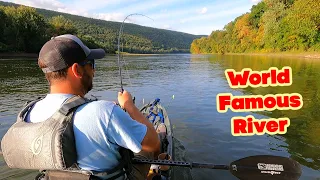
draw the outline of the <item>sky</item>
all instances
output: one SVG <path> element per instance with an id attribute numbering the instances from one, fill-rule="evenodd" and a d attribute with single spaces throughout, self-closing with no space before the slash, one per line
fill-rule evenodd
<path id="1" fill-rule="evenodd" d="M 140 15 L 132 15 L 127 18 L 125 22 L 151 27 L 176 31 L 197 35 L 210 35 L 213 30 L 221 30 L 228 23 L 232 21 L 237 17 L 247 12 L 250 12 L 251 7 L 259 2 L 261 0 L 3 0 L 3 1 L 26 5 L 33 7 L 51 10 L 67 13 L 104 20 L 122 22 L 129 14 L 142 14 Z"/>

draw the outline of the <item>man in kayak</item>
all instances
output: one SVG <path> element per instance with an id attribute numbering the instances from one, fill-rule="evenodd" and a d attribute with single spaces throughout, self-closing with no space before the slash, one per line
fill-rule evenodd
<path id="1" fill-rule="evenodd" d="M 160 143 L 158 136 L 153 126 L 144 116 L 135 105 L 129 92 L 124 91 L 118 93 L 118 100 L 120 107 L 113 102 L 101 100 L 89 102 L 82 105 L 77 108 L 73 116 L 73 127 L 77 158 L 77 163 L 81 170 L 88 170 L 94 172 L 107 172 L 99 176 L 105 178 L 109 178 L 123 170 L 121 169 L 114 169 L 120 162 L 121 156 L 118 149 L 122 147 L 147 158 L 152 158 L 157 156 L 159 151 Z M 50 94 L 47 94 L 45 98 L 35 103 L 27 114 L 25 120 L 27 122 L 34 123 L 43 122 L 52 116 L 61 106 L 66 101 L 75 95 L 82 97 L 92 89 L 92 83 L 95 71 L 95 59 L 100 59 L 104 57 L 105 53 L 103 49 L 90 49 L 82 43 L 80 39 L 72 35 L 61 35 L 50 40 L 43 46 L 39 54 L 38 64 L 44 73 L 50 87 Z M 150 166 L 146 165 L 142 165 L 138 166 L 134 165 L 131 175 L 136 179 L 145 179 Z M 121 108 L 126 109 L 126 114 Z M 108 172 L 112 169 L 112 173 Z"/>

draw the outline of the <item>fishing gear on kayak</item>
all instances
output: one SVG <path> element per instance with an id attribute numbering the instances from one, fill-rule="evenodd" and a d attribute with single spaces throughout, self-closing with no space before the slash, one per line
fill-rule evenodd
<path id="1" fill-rule="evenodd" d="M 175 161 L 161 160 L 152 160 L 133 158 L 132 160 L 134 164 L 153 164 L 164 165 L 185 167 L 192 168 L 205 168 L 223 170 L 228 170 L 235 176 L 240 179 L 253 180 L 289 180 L 298 180 L 302 173 L 300 164 L 292 159 L 280 156 L 262 155 L 252 156 L 243 158 L 233 162 L 229 165 L 218 165 L 202 163 L 190 162 Z"/>
<path id="2" fill-rule="evenodd" d="M 157 100 L 156 98 L 154 102 L 153 102 L 149 111 L 149 115 L 147 117 L 148 120 L 152 115 L 153 119 L 152 118 L 151 122 L 154 123 L 158 115 L 159 119 L 160 117 L 160 122 L 163 123 L 164 123 L 164 119 L 162 110 L 156 111 L 158 110 L 154 108 L 158 108 L 154 105 L 158 105 L 156 104 L 161 101 L 160 100 L 158 97 Z"/>
<path id="3" fill-rule="evenodd" d="M 174 147 L 173 135 L 171 123 L 165 108 L 161 105 L 159 97 L 158 99 L 157 97 L 154 101 L 147 104 L 143 106 L 140 110 L 140 111 L 153 125 L 155 129 L 158 134 L 160 142 L 160 153 L 158 157 L 158 159 L 171 159 L 175 156 L 174 155 L 173 151 Z M 172 171 L 169 166 L 164 166 L 153 164 L 152 164 L 150 168 L 149 172 L 147 176 L 147 179 L 153 179 L 154 176 L 161 176 L 161 180 L 169 180 L 171 177 Z"/>

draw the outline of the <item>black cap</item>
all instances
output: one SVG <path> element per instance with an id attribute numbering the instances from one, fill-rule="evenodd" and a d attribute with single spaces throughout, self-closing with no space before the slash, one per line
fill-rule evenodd
<path id="1" fill-rule="evenodd" d="M 75 63 L 78 63 L 87 59 L 102 59 L 105 55 L 105 51 L 102 49 L 90 49 L 85 45 L 83 43 L 79 38 L 73 35 L 67 34 L 63 35 L 51 38 L 52 39 L 44 44 L 40 51 L 38 60 L 38 64 L 41 64 L 43 73 L 47 73 L 57 71 L 68 67 Z"/>

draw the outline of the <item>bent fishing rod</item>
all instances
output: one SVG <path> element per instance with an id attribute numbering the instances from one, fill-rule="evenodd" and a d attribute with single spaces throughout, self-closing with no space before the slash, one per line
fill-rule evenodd
<path id="1" fill-rule="evenodd" d="M 120 89 L 121 87 L 120 91 L 122 92 L 124 91 L 123 86 L 123 82 L 122 73 L 120 59 L 121 54 L 120 47 L 120 42 L 121 36 L 123 32 L 123 29 L 125 20 L 126 20 L 131 16 L 137 15 L 138 16 L 143 16 L 148 18 L 152 20 L 153 20 L 153 19 L 145 15 L 137 13 L 135 13 L 127 15 L 121 24 L 118 36 L 118 43 L 117 47 L 118 51 L 118 64 L 119 68 L 120 82 Z"/>
<path id="2" fill-rule="evenodd" d="M 240 179 L 251 180 L 298 180 L 302 173 L 300 164 L 293 159 L 279 156 L 263 155 L 259 155 L 255 156 L 251 156 L 243 158 L 233 162 L 228 165 L 217 165 L 204 163 L 188 162 L 179 161 L 161 160 L 154 160 L 134 158 L 131 160 L 135 164 L 149 164 L 164 165 L 184 167 L 193 168 L 205 168 L 221 170 L 228 170 L 235 176 Z"/>

